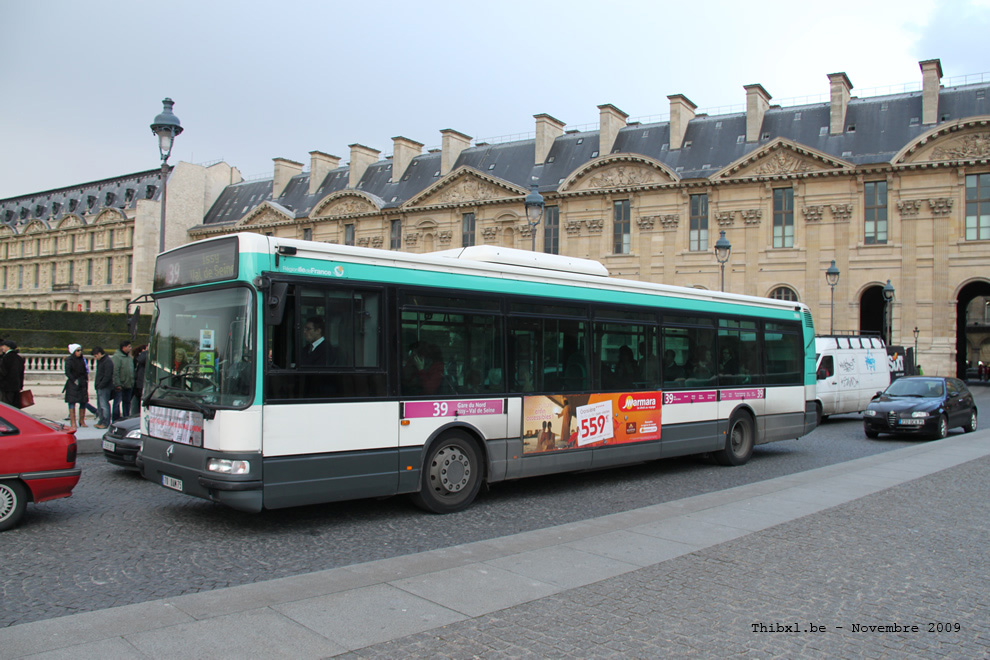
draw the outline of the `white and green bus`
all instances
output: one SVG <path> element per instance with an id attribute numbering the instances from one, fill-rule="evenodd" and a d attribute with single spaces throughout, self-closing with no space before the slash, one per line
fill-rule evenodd
<path id="1" fill-rule="evenodd" d="M 599 262 L 482 245 L 421 255 L 280 238 L 245 233 L 193 243 L 158 255 L 153 293 L 155 312 L 149 349 L 139 465 L 145 477 L 171 489 L 247 511 L 407 493 L 426 510 L 449 513 L 469 506 L 483 484 L 553 473 L 617 466 L 667 457 L 707 453 L 726 466 L 746 463 L 756 444 L 802 436 L 815 428 L 815 343 L 811 313 L 798 303 L 611 278 Z"/>

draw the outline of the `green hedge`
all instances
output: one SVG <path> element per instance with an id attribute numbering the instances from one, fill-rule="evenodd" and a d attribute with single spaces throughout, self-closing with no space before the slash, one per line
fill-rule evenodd
<path id="1" fill-rule="evenodd" d="M 109 353 L 114 352 L 124 340 L 131 340 L 127 314 L 122 313 L 54 311 L 0 308 L 0 337 L 14 341 L 21 353 L 67 353 L 68 344 L 78 343 L 83 346 L 87 355 L 93 346 L 102 346 Z M 151 315 L 142 315 L 139 320 L 136 339 L 132 340 L 135 345 L 146 344 L 149 338 Z"/>

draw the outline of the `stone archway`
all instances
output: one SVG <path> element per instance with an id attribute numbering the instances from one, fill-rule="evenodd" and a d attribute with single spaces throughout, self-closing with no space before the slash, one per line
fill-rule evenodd
<path id="1" fill-rule="evenodd" d="M 883 336 L 884 326 L 884 311 L 883 286 L 875 285 L 865 289 L 860 296 L 860 315 L 859 330 L 860 334 L 869 335 Z"/>
<path id="2" fill-rule="evenodd" d="M 980 358 L 980 349 L 982 345 L 990 336 L 990 327 L 984 314 L 975 315 L 972 319 L 968 318 L 967 311 L 974 300 L 978 298 L 990 298 L 990 282 L 982 281 L 975 281 L 964 285 L 959 291 L 957 298 L 956 358 L 956 376 L 963 379 L 967 377 L 967 361 L 973 360 L 974 369 Z"/>

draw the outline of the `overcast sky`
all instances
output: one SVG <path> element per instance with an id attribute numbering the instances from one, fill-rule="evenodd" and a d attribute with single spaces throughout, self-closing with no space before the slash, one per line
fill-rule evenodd
<path id="1" fill-rule="evenodd" d="M 871 96 L 921 86 L 920 60 L 941 58 L 944 85 L 961 76 L 990 72 L 990 0 L 778 2 L 675 2 L 627 0 L 621 3 L 529 0 L 466 2 L 363 0 L 359 2 L 187 0 L 152 2 L 136 0 L 0 0 L 0 198 L 22 195 L 160 167 L 160 158 L 149 126 L 168 95 L 184 128 L 169 163 L 227 161 L 246 177 L 271 176 L 274 156 L 309 164 L 309 151 L 318 150 L 349 159 L 349 144 L 360 143 L 390 154 L 393 136 L 405 136 L 431 147 L 439 146 L 441 129 L 452 128 L 478 139 L 534 132 L 533 114 L 547 113 L 575 128 L 598 123 L 598 104 L 612 103 L 635 119 L 657 119 L 669 111 L 668 94 L 683 94 L 710 114 L 744 110 L 745 84 L 760 83 L 783 106 L 828 94 L 827 74 L 844 70 L 854 85 L 853 95 Z"/>

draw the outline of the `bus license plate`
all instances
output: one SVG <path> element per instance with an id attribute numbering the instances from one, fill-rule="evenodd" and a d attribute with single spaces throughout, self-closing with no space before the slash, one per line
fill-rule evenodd
<path id="1" fill-rule="evenodd" d="M 114 452 L 115 450 L 115 443 L 107 440 L 102 440 L 102 448 L 107 451 Z"/>
<path id="2" fill-rule="evenodd" d="M 182 491 L 183 487 L 183 482 L 179 479 L 174 478 L 166 475 L 162 475 L 162 486 L 179 491 Z"/>

